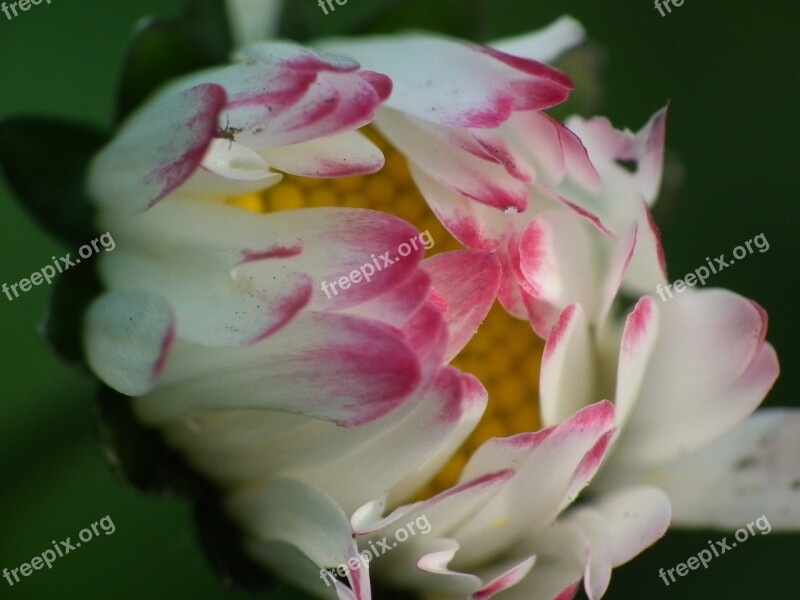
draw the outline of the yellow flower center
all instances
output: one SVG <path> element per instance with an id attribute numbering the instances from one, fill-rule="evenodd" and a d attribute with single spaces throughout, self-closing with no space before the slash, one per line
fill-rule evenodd
<path id="1" fill-rule="evenodd" d="M 539 429 L 540 424 L 538 414 L 538 381 L 543 343 L 532 331 L 528 324 L 509 315 L 496 303 L 471 341 L 452 362 L 453 366 L 476 376 L 488 390 L 489 401 L 485 414 L 475 430 L 449 462 L 427 487 L 419 493 L 419 498 L 426 498 L 453 485 L 471 454 L 486 440 Z M 338 179 L 316 179 L 286 175 L 279 184 L 259 194 L 250 194 L 229 201 L 234 205 L 258 213 L 313 207 L 334 206 L 372 209 L 393 214 L 415 225 L 419 231 L 429 231 L 435 243 L 427 255 L 463 248 L 438 221 L 414 185 L 404 158 L 370 128 L 363 130 L 382 150 L 386 159 L 385 167 L 376 174 Z"/>

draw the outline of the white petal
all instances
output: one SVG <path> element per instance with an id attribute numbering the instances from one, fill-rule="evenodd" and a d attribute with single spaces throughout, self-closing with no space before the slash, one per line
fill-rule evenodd
<path id="1" fill-rule="evenodd" d="M 763 340 L 766 333 L 766 315 L 762 309 L 750 301 L 730 292 L 719 290 L 688 291 L 665 302 L 654 301 L 652 305 L 658 308 L 659 333 L 639 393 L 639 399 L 619 440 L 617 454 L 641 463 L 668 460 L 689 452 L 711 441 L 747 418 L 763 399 L 777 377 L 778 365 L 774 352 Z"/>
<path id="2" fill-rule="evenodd" d="M 542 359 L 539 385 L 540 407 L 543 425 L 550 426 L 565 420 L 577 411 L 599 399 L 592 396 L 597 393 L 598 376 L 595 366 L 595 357 L 591 346 L 589 324 L 580 305 L 574 304 L 565 309 L 547 339 Z"/>
<path id="3" fill-rule="evenodd" d="M 575 482 L 579 479 L 585 484 L 598 468 L 608 445 L 607 433 L 614 431 L 614 409 L 610 402 L 605 401 L 590 406 L 577 413 L 565 423 L 530 434 L 522 434 L 509 438 L 488 440 L 471 458 L 462 475 L 462 480 L 481 474 L 501 464 L 517 467 L 517 473 L 506 490 L 491 501 L 477 514 L 453 534 L 462 544 L 462 549 L 457 558 L 457 567 L 467 567 L 484 555 L 503 551 L 523 537 L 547 526 L 555 519 L 567 498 L 575 493 Z"/>
<path id="4" fill-rule="evenodd" d="M 90 366 L 109 386 L 124 394 L 133 396 L 145 393 L 154 386 L 164 367 L 175 337 L 175 319 L 169 304 L 161 298 L 139 291 L 117 291 L 104 294 L 94 301 L 87 312 L 84 344 Z"/>
<path id="5" fill-rule="evenodd" d="M 474 426 L 485 406 L 486 396 L 474 397 L 463 380 L 466 376 L 449 367 L 441 371 L 437 379 L 428 390 L 407 402 L 402 418 L 389 417 L 353 430 L 344 432 L 330 444 L 330 450 L 337 458 L 305 468 L 293 470 L 293 474 L 323 489 L 335 490 L 336 501 L 348 511 L 357 509 L 365 498 L 386 496 L 397 483 L 428 462 L 442 446 L 456 447 L 468 434 L 461 425 L 465 419 Z M 393 456 L 392 461 L 378 461 L 373 458 L 383 453 Z M 455 433 L 460 439 L 450 440 Z"/>
<path id="6" fill-rule="evenodd" d="M 730 530 L 743 527 L 764 515 L 759 525 L 761 534 L 769 533 L 767 525 L 783 531 L 800 531 L 800 412 L 788 409 L 765 409 L 758 412 L 738 427 L 710 445 L 679 461 L 661 466 L 645 474 L 651 482 L 665 490 L 673 503 L 675 524 L 684 527 L 713 527 Z"/>
<path id="7" fill-rule="evenodd" d="M 226 94 L 222 87 L 203 82 L 196 86 L 176 93 L 162 95 L 156 100 L 147 103 L 127 120 L 113 141 L 94 158 L 90 167 L 87 185 L 92 196 L 108 208 L 128 214 L 143 212 L 186 182 L 200 166 L 209 145 L 216 134 L 218 117 L 226 101 Z"/>
<path id="8" fill-rule="evenodd" d="M 584 533 L 588 543 L 584 586 L 590 599 L 594 600 L 601 597 L 607 589 L 613 568 L 626 563 L 662 537 L 669 527 L 671 516 L 670 501 L 661 490 L 649 487 L 639 487 L 625 489 L 594 501 L 588 507 L 579 509 L 565 518 L 567 523 L 576 523 Z"/>
<path id="9" fill-rule="evenodd" d="M 160 425 L 185 418 L 193 412 L 238 409 L 260 409 L 291 412 L 350 426 L 367 423 L 398 408 L 416 388 L 420 381 L 420 364 L 399 331 L 376 322 L 345 315 L 305 313 L 265 342 L 248 347 L 223 349 L 205 348 L 178 341 L 159 388 L 138 401 L 139 417 Z"/>
<path id="10" fill-rule="evenodd" d="M 516 177 L 509 173 L 507 167 L 496 160 L 489 160 L 459 146 L 455 128 L 436 125 L 392 110 L 383 110 L 377 121 L 379 131 L 418 168 L 426 173 L 436 182 L 465 197 L 502 211 L 523 212 L 527 206 L 528 194 L 525 178 L 521 175 Z"/>
<path id="11" fill-rule="evenodd" d="M 322 47 L 355 57 L 366 68 L 387 74 L 394 83 L 394 90 L 386 106 L 435 123 L 463 127 L 493 128 L 504 122 L 514 110 L 539 110 L 558 104 L 566 98 L 572 86 L 563 74 L 538 62 L 509 55 L 489 48 L 464 44 L 435 36 L 410 34 L 403 36 L 379 36 L 357 40 L 327 40 L 322 42 Z"/>
<path id="12" fill-rule="evenodd" d="M 585 35 L 585 31 L 579 22 L 570 16 L 562 16 L 546 27 L 535 32 L 514 37 L 502 39 L 491 42 L 492 47 L 512 55 L 520 56 L 548 63 L 552 62 L 566 51 L 583 42 Z"/>
<path id="13" fill-rule="evenodd" d="M 632 312 L 627 316 L 619 351 L 615 400 L 618 422 L 621 427 L 625 425 L 638 400 L 643 380 L 657 339 L 659 328 L 659 311 L 655 305 L 657 301 L 646 295 L 639 300 Z"/>
<path id="14" fill-rule="evenodd" d="M 332 500 L 319 490 L 290 479 L 277 479 L 266 485 L 238 492 L 229 497 L 226 505 L 235 518 L 245 525 L 249 535 L 257 541 L 272 542 L 281 542 L 294 546 L 315 563 L 321 566 L 334 568 L 359 555 L 347 516 Z M 369 598 L 369 578 L 366 570 L 360 562 L 357 569 L 348 569 L 348 579 L 353 587 L 356 598 Z"/>
<path id="15" fill-rule="evenodd" d="M 413 179 L 438 219 L 458 241 L 468 248 L 483 250 L 496 250 L 506 235 L 507 223 L 503 214 L 493 208 L 471 200 L 439 183 L 416 166 L 412 165 L 410 169 Z"/>
<path id="16" fill-rule="evenodd" d="M 526 291 L 538 300 L 552 305 L 559 311 L 574 303 L 580 303 L 590 320 L 594 322 L 601 308 L 602 298 L 602 287 L 601 273 L 605 272 L 606 264 L 611 253 L 611 242 L 591 224 L 573 213 L 564 211 L 548 211 L 539 215 L 528 224 L 520 243 L 520 269 L 522 277 L 521 284 Z"/>
<path id="17" fill-rule="evenodd" d="M 226 0 L 227 13 L 233 32 L 236 46 L 242 46 L 248 43 L 265 40 L 276 32 L 278 27 L 280 14 L 283 7 L 284 0 Z"/>
<path id="18" fill-rule="evenodd" d="M 354 131 L 284 146 L 262 150 L 261 154 L 274 168 L 290 174 L 306 177 L 322 178 L 345 177 L 373 173 L 381 169 L 384 164 L 384 158 L 380 150 L 362 134 Z"/>

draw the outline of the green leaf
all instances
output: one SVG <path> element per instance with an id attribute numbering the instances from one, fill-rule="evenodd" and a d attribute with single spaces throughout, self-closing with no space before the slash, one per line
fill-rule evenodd
<path id="1" fill-rule="evenodd" d="M 96 272 L 96 265 L 88 262 L 73 266 L 56 279 L 48 311 L 41 329 L 41 334 L 58 355 L 84 371 L 89 372 L 83 352 L 82 339 L 83 315 L 86 308 L 93 298 L 101 292 L 101 285 Z"/>
<path id="2" fill-rule="evenodd" d="M 23 207 L 47 231 L 70 246 L 81 245 L 94 238 L 93 205 L 84 190 L 84 176 L 90 159 L 106 141 L 106 136 L 89 126 L 50 118 L 12 117 L 0 122 L 0 169 Z"/>

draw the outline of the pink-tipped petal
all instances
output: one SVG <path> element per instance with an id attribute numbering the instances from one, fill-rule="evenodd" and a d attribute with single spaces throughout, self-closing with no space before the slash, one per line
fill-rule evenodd
<path id="1" fill-rule="evenodd" d="M 615 400 L 618 422 L 622 427 L 626 422 L 628 417 L 635 408 L 641 390 L 641 386 L 657 339 L 659 328 L 659 314 L 657 301 L 647 295 L 640 300 L 626 319 L 623 331 L 618 362 Z"/>
<path id="2" fill-rule="evenodd" d="M 116 138 L 96 156 L 90 167 L 87 185 L 94 198 L 109 208 L 128 214 L 143 212 L 185 183 L 199 167 L 213 138 L 216 134 L 218 117 L 226 101 L 225 89 L 217 85 L 204 83 L 172 95 L 162 96 L 156 101 L 150 102 L 129 118 Z"/>
<path id="3" fill-rule="evenodd" d="M 628 425 L 620 438 L 618 451 L 645 463 L 672 459 L 701 447 L 745 420 L 764 398 L 776 379 L 779 371 L 777 359 L 771 347 L 763 342 L 767 324 L 763 310 L 752 302 L 733 293 L 721 290 L 704 290 L 698 292 L 686 291 L 659 306 L 659 332 L 641 387 L 635 409 L 631 411 Z"/>
<path id="4" fill-rule="evenodd" d="M 540 110 L 564 101 L 573 87 L 569 79 L 559 71 L 530 59 L 513 56 L 495 49 L 462 43 L 428 35 L 408 35 L 400 37 L 375 37 L 360 41 L 334 40 L 322 43 L 325 48 L 356 57 L 365 68 L 387 74 L 394 83 L 394 92 L 385 105 L 391 108 L 434 123 L 461 127 L 494 128 L 505 122 L 514 110 Z"/>
<path id="5" fill-rule="evenodd" d="M 584 408 L 562 424 L 530 434 L 523 434 L 510 438 L 490 440 L 478 449 L 466 466 L 462 478 L 474 477 L 496 466 L 498 462 L 513 465 L 517 470 L 515 477 L 504 491 L 489 502 L 471 519 L 463 524 L 453 535 L 462 542 L 458 565 L 472 565 L 482 557 L 497 552 L 550 525 L 556 518 L 578 472 L 587 480 L 592 474 L 585 471 L 587 453 L 593 455 L 601 438 L 614 429 L 614 409 L 612 403 L 605 401 Z M 599 466 L 598 461 L 589 461 L 594 469 Z M 514 455 L 516 460 L 507 461 Z"/>
<path id="6" fill-rule="evenodd" d="M 601 398 L 594 398 L 598 377 L 595 365 L 596 361 L 590 338 L 590 325 L 581 306 L 576 304 L 568 307 L 564 310 L 547 338 L 542 360 L 539 387 L 541 417 L 545 426 L 553 425 L 568 418 L 576 411 Z"/>
<path id="7" fill-rule="evenodd" d="M 396 329 L 352 316 L 321 313 L 306 313 L 275 334 L 269 343 L 242 348 L 217 349 L 183 345 L 180 352 L 174 351 L 159 387 L 139 402 L 139 414 L 148 422 L 162 424 L 182 419 L 192 412 L 239 409 L 262 409 L 299 414 L 348 426 L 366 424 L 391 412 L 403 404 L 420 382 L 420 366 L 417 358 Z M 229 393 L 235 387 L 236 394 Z"/>
<path id="8" fill-rule="evenodd" d="M 504 591 L 520 582 L 529 574 L 535 563 L 535 557 L 529 557 L 524 560 L 493 580 L 481 590 L 472 595 L 472 600 L 488 600 L 497 594 Z"/>
<path id="9" fill-rule="evenodd" d="M 444 317 L 448 327 L 449 341 L 445 362 L 452 360 L 463 348 L 475 334 L 492 306 L 498 290 L 500 281 L 500 264 L 492 253 L 467 250 L 440 254 L 423 262 L 423 269 L 429 273 L 432 278 L 434 291 L 445 301 Z M 464 273 L 470 273 L 469 279 L 464 277 Z"/>

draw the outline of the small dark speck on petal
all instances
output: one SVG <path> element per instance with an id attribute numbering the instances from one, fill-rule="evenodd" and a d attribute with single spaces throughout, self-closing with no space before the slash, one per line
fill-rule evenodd
<path id="1" fill-rule="evenodd" d="M 744 457 L 738 461 L 735 465 L 736 469 L 740 470 L 748 468 L 755 466 L 756 462 L 755 457 L 750 456 L 748 457 Z"/>

